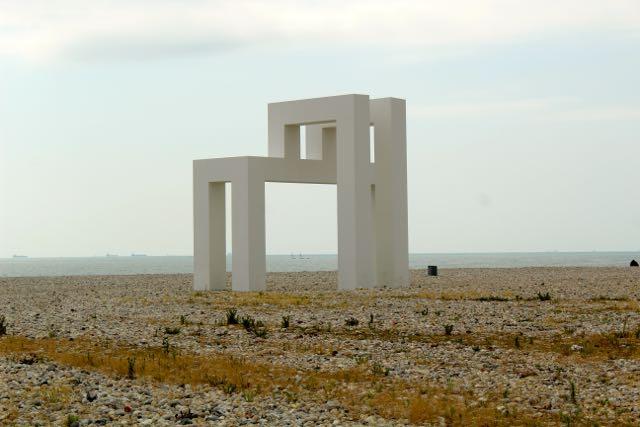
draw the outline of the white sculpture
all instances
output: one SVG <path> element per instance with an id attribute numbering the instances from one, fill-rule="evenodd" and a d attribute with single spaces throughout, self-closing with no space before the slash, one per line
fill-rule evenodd
<path id="1" fill-rule="evenodd" d="M 194 290 L 224 289 L 226 280 L 225 183 L 232 183 L 232 289 L 238 291 L 256 291 L 265 289 L 266 254 L 265 249 L 265 182 L 337 184 L 338 254 L 338 289 L 407 286 L 409 281 L 408 253 L 406 162 L 406 124 L 405 101 L 397 98 L 369 99 L 368 95 L 345 95 L 268 104 L 268 157 L 241 157 L 194 160 Z M 300 126 L 306 126 L 306 159 L 300 159 Z M 374 162 L 370 162 L 370 125 L 374 130 Z"/>

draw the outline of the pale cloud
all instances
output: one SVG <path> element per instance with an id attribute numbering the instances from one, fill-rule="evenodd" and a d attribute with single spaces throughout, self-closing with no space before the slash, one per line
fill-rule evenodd
<path id="1" fill-rule="evenodd" d="M 423 119 L 472 118 L 479 118 L 491 116 L 502 116 L 525 113 L 528 118 L 535 120 L 599 121 L 622 120 L 640 120 L 640 106 L 621 106 L 611 105 L 595 106 L 586 103 L 579 99 L 567 97 L 545 97 L 510 100 L 445 104 L 423 105 L 413 106 L 407 113 L 412 117 Z"/>
<path id="2" fill-rule="evenodd" d="M 135 57 L 139 55 L 171 55 L 193 52 L 209 52 L 244 45 L 267 45 L 309 47 L 326 46 L 349 47 L 372 46 L 408 49 L 419 47 L 505 43 L 532 38 L 551 37 L 561 34 L 593 32 L 609 32 L 636 37 L 640 31 L 640 2 L 636 0 L 461 0 L 455 1 L 397 0 L 339 0 L 313 1 L 275 0 L 267 1 L 245 0 L 56 0 L 0 0 L 0 55 L 33 60 L 44 60 L 71 57 Z"/>

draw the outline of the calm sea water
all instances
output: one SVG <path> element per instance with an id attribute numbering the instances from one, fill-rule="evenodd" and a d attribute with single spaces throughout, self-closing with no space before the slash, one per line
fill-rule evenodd
<path id="1" fill-rule="evenodd" d="M 30 276 L 105 275 L 171 273 L 191 273 L 193 269 L 193 258 L 189 256 L 120 256 L 122 257 L 52 258 L 0 258 L 0 276 L 5 277 Z M 457 254 L 410 254 L 410 268 L 424 268 L 428 265 L 437 265 L 442 268 L 505 267 L 572 266 L 628 266 L 631 259 L 640 259 L 640 252 L 538 252 L 534 253 L 479 253 Z M 267 255 L 267 271 L 312 271 L 333 270 L 337 268 L 337 255 Z M 231 270 L 231 257 L 227 258 L 227 269 Z"/>

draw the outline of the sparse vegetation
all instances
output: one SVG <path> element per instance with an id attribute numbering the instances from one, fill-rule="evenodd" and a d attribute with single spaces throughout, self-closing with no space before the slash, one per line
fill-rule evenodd
<path id="1" fill-rule="evenodd" d="M 0 315 L 0 336 L 6 335 L 7 333 L 7 326 L 6 319 L 4 315 Z"/>
<path id="2" fill-rule="evenodd" d="M 117 296 L 126 300 L 126 309 L 114 315 L 91 299 L 110 295 L 97 286 L 68 286 L 81 294 L 67 299 L 56 288 L 53 296 L 33 292 L 32 310 L 18 298 L 8 315 L 10 336 L 0 336 L 0 355 L 12 368 L 8 381 L 36 373 L 30 382 L 21 382 L 22 395 L 11 395 L 0 415 L 0 424 L 15 425 L 56 422 L 63 425 L 68 414 L 80 415 L 82 424 L 105 416 L 99 413 L 105 405 L 123 421 L 135 422 L 144 400 L 122 398 L 133 384 L 153 391 L 152 400 L 163 398 L 173 407 L 160 416 L 175 424 L 202 423 L 208 415 L 221 416 L 210 405 L 183 406 L 181 395 L 210 393 L 235 409 L 226 422 L 260 417 L 265 397 L 279 406 L 273 410 L 284 423 L 305 410 L 314 421 L 318 414 L 331 410 L 342 423 L 468 426 L 553 425 L 630 425 L 635 419 L 633 395 L 637 379 L 634 363 L 640 360 L 640 322 L 635 271 L 610 268 L 591 273 L 585 269 L 560 269 L 540 273 L 528 269 L 514 273 L 497 269 L 453 272 L 437 284 L 424 283 L 414 272 L 412 286 L 404 289 L 375 289 L 352 292 L 327 291 L 336 274 L 267 275 L 268 291 L 261 293 L 191 292 L 187 275 L 175 279 L 183 288 L 174 294 L 153 286 L 125 287 L 131 279 L 123 277 L 112 288 Z M 18 401 L 38 402 L 33 419 L 26 419 Z M 532 287 L 531 275 L 544 276 L 554 285 Z M 225 311 L 236 306 L 236 325 L 227 323 Z M 310 306 L 290 308 L 286 302 L 311 300 Z M 167 334 L 165 326 L 182 328 L 180 334 Z M 273 339 L 263 340 L 256 337 L 274 329 Z M 294 286 L 318 286 L 278 293 L 271 289 L 290 290 Z M 554 292 L 551 302 L 539 302 L 541 296 Z M 149 281 L 170 285 L 165 279 L 148 277 Z M 95 386 L 112 382 L 112 387 L 94 391 Z M 350 317 L 363 322 L 363 326 L 347 324 Z M 56 312 L 42 311 L 50 300 Z M 481 370 L 482 378 L 468 372 L 468 368 Z M 56 331 L 52 339 L 46 338 L 48 330 Z M 614 398 L 605 391 L 618 388 Z M 290 417 L 281 411 L 296 408 Z M 93 309 L 100 321 L 91 320 Z M 288 283 L 273 280 L 285 276 Z M 77 406 L 79 400 L 94 403 Z M 82 278 L 82 285 L 95 279 Z M 135 305 L 139 298 L 146 307 Z M 593 297 L 602 293 L 613 297 Z M 67 366 L 75 367 L 71 376 Z"/>
<path id="3" fill-rule="evenodd" d="M 454 325 L 450 324 L 445 324 L 444 327 L 445 335 L 449 336 L 452 335 L 453 329 L 454 329 Z"/>

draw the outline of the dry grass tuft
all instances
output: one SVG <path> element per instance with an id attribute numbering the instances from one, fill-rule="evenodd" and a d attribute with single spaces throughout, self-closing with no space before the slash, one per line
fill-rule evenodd
<path id="1" fill-rule="evenodd" d="M 120 346 L 107 342 L 96 343 L 83 338 L 72 341 L 60 339 L 32 339 L 16 336 L 0 338 L 0 354 L 18 356 L 26 354 L 36 354 L 39 360 L 49 360 L 62 364 L 124 378 L 133 378 L 163 383 L 201 385 L 216 387 L 228 393 L 240 393 L 254 395 L 278 393 L 291 402 L 299 399 L 314 400 L 319 404 L 330 399 L 337 399 L 356 420 L 362 414 L 376 414 L 388 419 L 407 419 L 414 423 L 437 422 L 444 417 L 448 425 L 517 425 L 515 420 L 527 419 L 520 413 L 517 419 L 496 409 L 499 399 L 489 399 L 481 406 L 475 405 L 472 393 L 441 387 L 431 387 L 398 379 L 388 375 L 378 375 L 370 361 L 353 367 L 329 372 L 299 370 L 287 367 L 253 362 L 226 354 L 209 354 L 205 355 L 185 354 L 174 349 L 165 347 L 146 347 Z M 70 390 L 52 389 L 46 399 L 59 401 L 64 404 L 66 394 Z M 130 362 L 134 357 L 136 362 L 133 368 Z"/>

